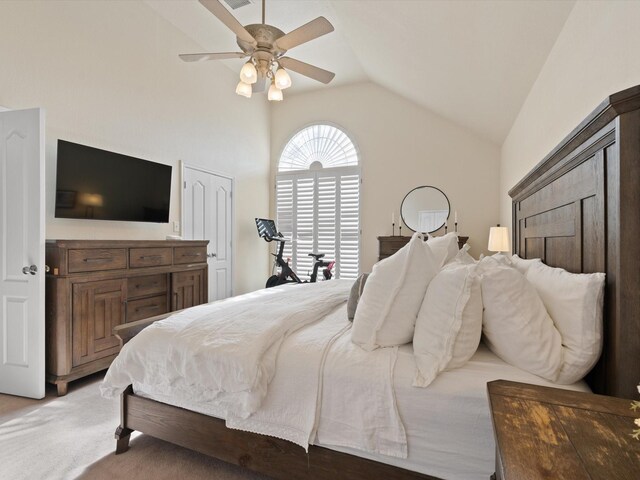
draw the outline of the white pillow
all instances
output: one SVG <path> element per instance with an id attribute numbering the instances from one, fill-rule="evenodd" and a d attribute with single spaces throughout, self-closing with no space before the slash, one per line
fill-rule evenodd
<path id="1" fill-rule="evenodd" d="M 480 340 L 482 329 L 482 303 L 480 279 L 476 274 L 476 265 L 454 262 L 444 267 L 433 279 L 429 285 L 417 318 L 413 342 L 413 346 L 417 369 L 416 375 L 413 382 L 413 386 L 426 387 L 435 379 L 439 372 L 463 366 L 476 351 Z"/>
<path id="2" fill-rule="evenodd" d="M 433 253 L 439 263 L 439 266 L 443 266 L 455 257 L 459 250 L 458 245 L 458 238 L 456 233 L 452 232 L 443 236 L 435 237 L 429 236 L 426 243 Z"/>
<path id="3" fill-rule="evenodd" d="M 536 263 L 531 265 L 527 272 L 526 277 L 536 289 L 561 335 L 564 348 L 564 360 L 558 383 L 571 384 L 583 378 L 591 369 L 599 358 L 602 350 L 603 306 L 605 273 L 581 274 L 573 274 L 563 269 L 550 267 L 542 263 Z"/>
<path id="4" fill-rule="evenodd" d="M 368 351 L 380 347 L 401 345 L 412 341 L 417 315 L 425 295 L 429 283 L 440 267 L 429 247 L 425 247 L 422 235 L 416 232 L 407 245 L 391 256 L 375 264 L 360 298 L 353 323 L 352 334 L 352 341 Z"/>
<path id="5" fill-rule="evenodd" d="M 513 266 L 521 273 L 525 275 L 531 266 L 535 264 L 540 264 L 542 263 L 540 258 L 528 259 L 524 259 L 520 257 L 516 254 L 513 254 L 510 259 Z"/>
<path id="6" fill-rule="evenodd" d="M 553 382 L 557 381 L 562 366 L 563 354 L 561 337 L 538 294 L 535 289 L 518 270 L 512 267 L 499 264 L 488 256 L 480 261 L 478 269 L 481 274 L 482 296 L 484 306 L 483 323 L 483 332 L 487 346 L 504 361 L 521 369 L 537 375 Z"/>

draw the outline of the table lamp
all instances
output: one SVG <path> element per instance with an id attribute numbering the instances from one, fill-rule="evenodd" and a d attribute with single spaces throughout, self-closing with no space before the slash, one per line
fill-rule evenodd
<path id="1" fill-rule="evenodd" d="M 488 250 L 492 252 L 498 252 L 500 253 L 509 251 L 509 240 L 508 227 L 501 227 L 499 224 L 495 227 L 490 227 L 489 239 L 488 244 Z"/>

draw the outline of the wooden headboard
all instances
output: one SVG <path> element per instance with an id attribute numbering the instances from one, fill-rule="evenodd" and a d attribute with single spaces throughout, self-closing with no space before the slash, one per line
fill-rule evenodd
<path id="1" fill-rule="evenodd" d="M 640 383 L 640 85 L 610 96 L 603 102 L 520 182 L 508 192 L 512 199 L 513 251 L 523 258 L 542 258 L 546 264 L 563 268 L 575 273 L 606 272 L 606 285 L 604 320 L 604 344 L 602 357 L 587 379 L 596 393 L 629 398 L 637 398 L 636 384 Z"/>

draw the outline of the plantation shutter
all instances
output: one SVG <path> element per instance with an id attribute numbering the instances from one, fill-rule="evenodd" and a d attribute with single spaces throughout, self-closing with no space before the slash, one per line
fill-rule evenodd
<path id="1" fill-rule="evenodd" d="M 359 253 L 360 235 L 359 212 L 360 169 L 357 151 L 351 139 L 341 130 L 333 126 L 317 124 L 307 127 L 296 134 L 286 145 L 280 158 L 276 180 L 276 208 L 278 229 L 290 240 L 285 244 L 284 256 L 291 258 L 291 266 L 302 279 L 307 279 L 312 271 L 314 260 L 308 253 L 325 253 L 324 260 L 335 260 L 334 275 L 338 278 L 356 278 L 359 271 Z"/>
<path id="2" fill-rule="evenodd" d="M 301 278 L 307 279 L 313 270 L 313 259 L 308 253 L 324 253 L 327 260 L 335 260 L 334 275 L 338 278 L 356 278 L 359 270 L 359 192 L 360 180 L 357 168 L 348 167 L 344 169 L 331 169 L 331 171 L 301 172 L 294 172 L 278 175 L 276 182 L 277 224 L 280 231 L 291 240 L 285 247 L 285 257 L 291 257 L 291 265 Z"/>

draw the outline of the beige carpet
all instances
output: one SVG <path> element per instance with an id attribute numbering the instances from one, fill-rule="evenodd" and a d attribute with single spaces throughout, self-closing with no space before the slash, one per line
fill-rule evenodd
<path id="1" fill-rule="evenodd" d="M 54 388 L 47 387 L 47 398 L 38 401 L 0 394 L 0 480 L 41 480 L 72 479 L 111 480 L 118 479 L 139 480 L 186 479 L 257 480 L 266 478 L 195 452 L 137 433 L 133 433 L 129 451 L 116 457 L 113 452 L 115 447 L 114 432 L 119 423 L 119 406 L 117 401 L 106 400 L 100 397 L 98 387 L 102 374 L 96 374 L 88 378 L 70 383 L 68 396 L 57 398 Z"/>

